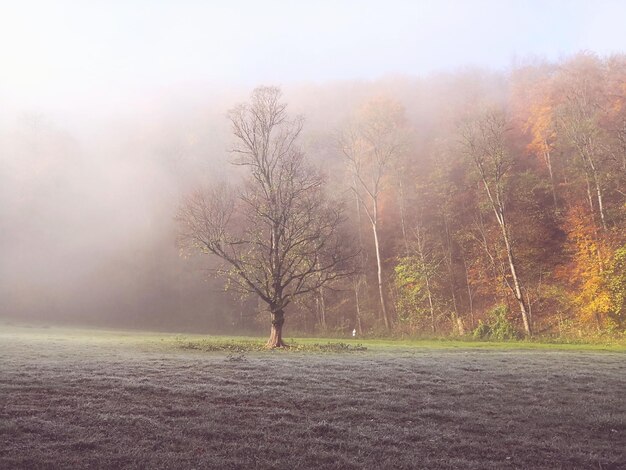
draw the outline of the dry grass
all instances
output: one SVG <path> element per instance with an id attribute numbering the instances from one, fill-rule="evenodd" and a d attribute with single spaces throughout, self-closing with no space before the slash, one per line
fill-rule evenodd
<path id="1" fill-rule="evenodd" d="M 580 468 L 609 469 L 626 468 L 626 355 L 616 352 L 405 349 L 393 352 L 358 351 L 347 354 L 294 352 L 211 353 L 170 348 L 137 337 L 73 335 L 14 331 L 0 334 L 0 468 L 373 468 L 485 469 L 520 468 Z"/>

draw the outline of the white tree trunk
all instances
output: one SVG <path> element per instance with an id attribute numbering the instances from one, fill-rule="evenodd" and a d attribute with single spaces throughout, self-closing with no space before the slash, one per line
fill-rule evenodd
<path id="1" fill-rule="evenodd" d="M 390 323 L 386 306 L 382 273 L 382 263 L 380 251 L 377 222 L 375 219 L 372 223 L 372 227 L 374 238 L 375 247 L 377 263 L 377 274 L 379 294 L 382 314 L 385 326 L 388 329 L 390 329 Z"/>
<path id="2" fill-rule="evenodd" d="M 499 221 L 505 243 L 511 276 L 513 281 L 514 293 L 519 305 L 523 322 L 525 332 L 527 336 L 532 336 L 532 330 L 528 310 L 526 303 L 523 297 L 521 286 L 517 272 L 509 237 L 508 229 L 502 212 Z"/>

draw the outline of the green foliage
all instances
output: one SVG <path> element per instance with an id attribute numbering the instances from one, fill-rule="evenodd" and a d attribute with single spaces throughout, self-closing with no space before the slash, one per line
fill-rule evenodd
<path id="1" fill-rule="evenodd" d="M 399 321 L 408 324 L 412 327 L 418 327 L 420 323 L 428 314 L 426 303 L 427 296 L 426 285 L 427 266 L 422 263 L 420 259 L 414 256 L 408 256 L 400 259 L 394 269 L 394 286 L 397 292 L 396 301 L 396 309 Z"/>
<path id="2" fill-rule="evenodd" d="M 212 338 L 193 338 L 177 337 L 175 341 L 176 347 L 187 350 L 196 350 L 206 352 L 229 352 L 228 361 L 234 361 L 243 360 L 245 357 L 244 353 L 251 352 L 274 352 L 277 350 L 268 350 L 264 342 L 262 341 L 240 339 L 224 340 Z M 291 340 L 284 350 L 295 352 L 328 352 L 337 353 L 361 351 L 368 350 L 361 344 L 349 344 L 341 342 L 315 343 L 297 343 Z"/>
<path id="3" fill-rule="evenodd" d="M 192 350 L 197 350 L 207 352 L 215 352 L 220 351 L 234 353 L 240 353 L 266 350 L 265 345 L 262 341 L 246 340 L 218 340 L 210 338 L 204 339 L 190 339 L 183 337 L 177 337 L 175 341 L 176 346 L 181 349 Z"/>
<path id="4" fill-rule="evenodd" d="M 623 327 L 626 322 L 626 244 L 615 251 L 609 270 L 607 271 L 606 278 L 611 300 L 611 310 L 610 315 L 614 328 L 618 328 Z"/>
<path id="5" fill-rule="evenodd" d="M 320 343 L 305 344 L 291 343 L 289 345 L 289 349 L 293 351 L 318 352 L 344 352 L 365 351 L 368 349 L 361 344 L 356 344 L 354 345 L 341 342 L 329 342 L 324 344 Z"/>
<path id="6" fill-rule="evenodd" d="M 518 338 L 518 334 L 515 328 L 508 318 L 508 310 L 504 305 L 499 305 L 489 312 L 484 322 L 480 320 L 478 325 L 473 332 L 474 339 L 481 339 L 498 340 L 498 341 L 514 339 Z"/>

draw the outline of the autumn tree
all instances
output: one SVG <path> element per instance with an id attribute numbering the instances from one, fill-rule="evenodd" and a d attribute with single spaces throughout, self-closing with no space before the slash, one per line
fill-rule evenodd
<path id="1" fill-rule="evenodd" d="M 588 201 L 591 212 L 599 217 L 600 223 L 603 229 L 607 229 L 607 220 L 605 206 L 605 177 L 603 169 L 604 152 L 602 131 L 598 121 L 601 110 L 602 86 L 602 74 L 597 59 L 593 56 L 583 54 L 571 62 L 562 72 L 558 84 L 562 89 L 564 97 L 557 111 L 558 124 L 567 142 L 572 146 L 582 165 L 586 185 Z"/>
<path id="2" fill-rule="evenodd" d="M 218 272 L 238 291 L 257 295 L 268 307 L 271 320 L 271 332 L 267 346 L 273 348 L 285 346 L 282 336 L 285 310 L 298 296 L 319 291 L 321 287 L 350 273 L 349 261 L 354 255 L 346 249 L 348 239 L 340 234 L 343 212 L 342 205 L 330 200 L 325 193 L 325 183 L 321 173 L 309 165 L 297 142 L 303 126 L 302 117 L 289 117 L 278 87 L 261 87 L 254 90 L 249 103 L 239 105 L 228 113 L 235 142 L 232 148 L 233 163 L 244 168 L 246 173 L 243 183 L 236 188 L 223 184 L 194 192 L 185 198 L 178 216 L 180 227 L 180 243 L 185 248 L 218 257 L 223 263 Z"/>
<path id="3" fill-rule="evenodd" d="M 544 87 L 538 89 L 535 96 L 533 97 L 535 101 L 530 105 L 529 116 L 525 124 L 526 129 L 531 133 L 532 139 L 528 146 L 528 150 L 538 156 L 545 165 L 549 176 L 551 193 L 555 211 L 558 211 L 558 202 L 553 160 L 556 146 L 557 134 L 557 126 L 555 112 L 555 105 L 551 97 L 548 87 L 544 83 Z"/>
<path id="4" fill-rule="evenodd" d="M 605 112 L 602 121 L 603 127 L 611 138 L 607 149 L 613 164 L 613 170 L 607 176 L 614 181 L 614 188 L 622 202 L 626 202 L 626 55 L 612 56 L 608 61 L 606 69 L 606 82 L 605 95 L 606 99 Z"/>
<path id="5" fill-rule="evenodd" d="M 443 301 L 443 309 L 448 315 L 451 325 L 451 329 L 461 335 L 465 334 L 465 329 L 461 312 L 461 295 L 458 289 L 458 278 L 463 270 L 461 248 L 458 242 L 457 231 L 463 228 L 463 208 L 459 207 L 460 197 L 466 198 L 468 192 L 459 190 L 459 181 L 454 181 L 453 172 L 460 163 L 458 153 L 450 151 L 450 143 L 447 139 L 440 143 L 433 153 L 433 166 L 427 186 L 429 195 L 421 194 L 422 206 L 427 205 L 431 207 L 432 216 L 429 224 L 434 237 L 437 241 L 436 246 L 439 271 L 437 276 L 440 280 L 441 292 L 439 296 Z M 468 299 L 468 310 L 470 310 L 471 299 Z"/>
<path id="6" fill-rule="evenodd" d="M 507 207 L 507 180 L 513 164 L 511 156 L 506 144 L 507 124 L 505 115 L 501 110 L 492 109 L 466 121 L 461 130 L 461 144 L 466 155 L 471 159 L 478 174 L 491 208 L 496 218 L 505 247 L 510 277 L 505 279 L 519 306 L 526 335 L 530 336 L 532 332 L 527 304 L 523 294 L 522 284 L 518 274 L 518 270 L 508 216 Z"/>
<path id="7" fill-rule="evenodd" d="M 598 237 L 590 211 L 583 206 L 574 206 L 569 211 L 566 217 L 566 228 L 568 235 L 567 245 L 570 261 L 560 273 L 571 288 L 573 304 L 576 310 L 574 317 L 582 327 L 593 327 L 600 332 L 605 326 L 612 308 L 611 301 L 611 293 L 607 284 L 606 268 L 610 257 L 610 249 L 604 238 Z M 612 278 L 617 279 L 618 275 Z"/>

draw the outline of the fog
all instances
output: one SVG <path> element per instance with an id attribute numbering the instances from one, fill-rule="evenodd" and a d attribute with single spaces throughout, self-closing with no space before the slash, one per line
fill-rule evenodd
<path id="1" fill-rule="evenodd" d="M 176 250 L 173 217 L 182 189 L 202 178 L 211 178 L 219 174 L 225 147 L 223 115 L 185 111 L 192 118 L 179 121 L 177 112 L 157 113 L 147 110 L 131 120 L 102 122 L 94 129 L 71 133 L 40 114 L 22 114 L 2 135 L 3 164 L 2 169 L 2 295 L 2 310 L 10 316 L 26 319 L 60 319 L 82 321 L 105 320 L 132 326 L 142 318 L 157 326 L 168 319 L 164 312 L 184 311 L 190 313 L 213 300 L 202 272 L 191 274 L 196 268 L 179 258 Z"/>
<path id="2" fill-rule="evenodd" d="M 417 132 L 426 132 L 441 101 L 431 99 L 441 89 L 454 90 L 454 74 L 460 70 L 476 79 L 458 93 L 471 93 L 472 85 L 501 93 L 501 79 L 511 64 L 529 57 L 555 58 L 588 47 L 601 52 L 623 49 L 626 38 L 623 27 L 600 28 L 625 16 L 620 2 L 602 2 L 592 11 L 582 2 L 538 2 L 531 8 L 522 2 L 427 2 L 322 2 L 317 6 L 274 1 L 270 2 L 237 2 L 231 7 L 191 2 L 148 2 L 87 4 L 80 2 L 11 2 L 0 9 L 0 317 L 15 321 L 199 331 L 233 331 L 241 328 L 240 315 L 253 315 L 255 302 L 244 304 L 222 289 L 222 281 L 209 277 L 209 259 L 180 257 L 176 243 L 175 212 L 183 194 L 202 183 L 231 175 L 227 150 L 231 140 L 226 112 L 260 84 L 282 85 L 290 111 L 307 117 L 302 144 L 328 170 L 335 164 L 328 140 L 353 109 L 371 96 L 386 94 L 402 101 Z"/>
<path id="3" fill-rule="evenodd" d="M 248 316 L 255 314 L 255 302 L 242 303 L 234 295 L 223 291 L 223 281 L 211 277 L 209 257 L 182 258 L 177 251 L 175 213 L 183 195 L 204 182 L 233 176 L 228 150 L 231 140 L 226 111 L 236 103 L 246 99 L 250 91 L 243 87 L 219 94 L 198 89 L 193 100 L 155 96 L 148 107 L 133 110 L 132 115 L 93 119 L 68 130 L 43 113 L 23 112 L 1 130 L 0 143 L 2 151 L 0 251 L 2 255 L 0 293 L 2 316 L 19 321 L 54 322 L 178 330 L 229 331 L 240 326 L 239 311 Z M 350 81 L 313 85 L 294 84 L 283 88 L 292 113 L 307 116 L 302 142 L 309 154 L 327 171 L 340 163 L 332 148 L 333 135 L 351 111 L 368 98 L 381 94 L 402 96 L 406 102 L 421 102 L 421 107 L 411 107 L 413 120 L 425 123 L 435 102 L 426 100 L 427 90 L 420 88 L 418 79 L 400 78 L 374 81 Z M 255 327 L 248 319 L 246 327 Z"/>

